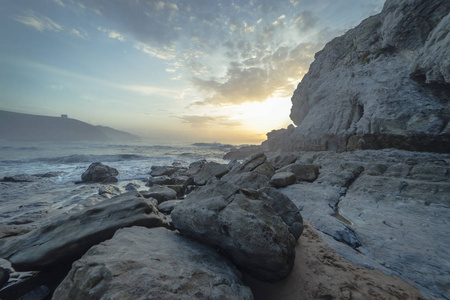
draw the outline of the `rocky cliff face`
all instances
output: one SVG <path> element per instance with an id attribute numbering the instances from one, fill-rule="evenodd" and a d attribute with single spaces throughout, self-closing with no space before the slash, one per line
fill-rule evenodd
<path id="1" fill-rule="evenodd" d="M 450 2 L 446 0 L 387 0 L 381 13 L 364 20 L 360 25 L 328 43 L 323 50 L 317 53 L 308 73 L 298 86 L 292 98 L 293 105 L 290 116 L 296 127 L 270 132 L 266 144 L 270 150 L 279 149 L 280 145 L 286 150 L 342 150 L 396 148 L 417 151 L 448 152 L 450 139 Z"/>

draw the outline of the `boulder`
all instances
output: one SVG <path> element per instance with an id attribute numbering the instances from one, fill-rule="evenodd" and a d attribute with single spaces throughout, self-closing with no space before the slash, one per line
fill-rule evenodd
<path id="1" fill-rule="evenodd" d="M 171 166 L 152 166 L 151 169 L 150 174 L 152 177 L 163 176 L 170 176 L 175 173 L 178 169 L 177 167 Z"/>
<path id="2" fill-rule="evenodd" d="M 259 198 L 259 192 L 244 190 L 233 184 L 220 181 L 200 188 L 199 190 L 189 194 L 183 202 L 177 205 L 171 214 L 174 226 L 184 235 L 192 237 L 204 243 L 217 247 L 233 259 L 237 266 L 245 270 L 253 276 L 265 281 L 274 282 L 285 278 L 292 268 L 295 257 L 295 240 L 288 227 L 269 204 Z"/>
<path id="3" fill-rule="evenodd" d="M 255 190 L 268 186 L 269 182 L 269 178 L 267 176 L 259 174 L 259 173 L 254 171 L 252 172 L 247 172 L 236 174 L 232 176 L 228 176 L 221 181 L 223 181 L 239 186 L 240 188 L 247 189 L 251 189 Z"/>
<path id="4" fill-rule="evenodd" d="M 313 182 L 318 178 L 320 166 L 316 165 L 308 164 L 302 164 L 294 163 L 296 164 L 291 164 L 284 167 L 277 171 L 282 172 L 291 172 L 295 174 L 297 180 L 302 181 Z"/>
<path id="5" fill-rule="evenodd" d="M 265 176 L 268 178 L 270 178 L 275 174 L 275 170 L 273 166 L 270 162 L 267 161 L 260 165 L 252 171 Z"/>
<path id="6" fill-rule="evenodd" d="M 157 205 L 158 206 L 158 210 L 163 213 L 166 214 L 170 214 L 176 206 L 182 202 L 184 200 L 169 200 Z"/>
<path id="7" fill-rule="evenodd" d="M 10 276 L 9 277 L 9 272 L 8 270 L 1 267 L 0 268 L 0 290 L 7 284 Z"/>
<path id="8" fill-rule="evenodd" d="M 7 182 L 32 182 L 36 181 L 40 179 L 41 178 L 34 175 L 20 174 L 19 175 L 7 176 L 4 177 L 2 181 Z"/>
<path id="9" fill-rule="evenodd" d="M 268 161 L 272 164 L 275 170 L 281 169 L 281 168 L 294 163 L 297 159 L 298 158 L 298 154 L 291 152 L 286 152 L 288 153 L 278 151 L 270 156 L 269 158 L 268 156 Z"/>
<path id="10" fill-rule="evenodd" d="M 161 175 L 163 176 L 154 177 L 150 177 L 149 180 L 149 184 L 150 186 L 157 185 L 171 185 L 175 184 L 176 180 L 175 179 L 165 175 Z"/>
<path id="11" fill-rule="evenodd" d="M 273 208 L 276 213 L 282 218 L 283 222 L 289 226 L 289 230 L 296 240 L 300 237 L 303 231 L 303 219 L 301 214 L 297 206 L 292 202 L 290 198 L 275 188 L 269 187 L 261 189 L 257 191 L 266 195 L 268 197 L 263 197 L 263 195 L 259 195 L 260 198 Z"/>
<path id="12" fill-rule="evenodd" d="M 249 300 L 253 299 L 250 289 L 242 284 L 240 272 L 229 262 L 212 248 L 163 228 L 148 229 L 140 227 L 119 229 L 112 239 L 93 247 L 79 260 L 74 263 L 68 275 L 58 287 L 55 292 L 52 299 L 67 299 L 68 294 L 73 299 L 162 299 L 236 299 Z"/>
<path id="13" fill-rule="evenodd" d="M 108 186 L 104 186 L 100 187 L 98 192 L 99 194 L 107 197 L 110 198 L 113 196 L 121 195 L 121 194 L 125 193 L 125 191 L 118 187 L 113 185 L 106 185 Z"/>
<path id="14" fill-rule="evenodd" d="M 246 159 L 243 163 L 239 165 L 235 165 L 228 175 L 232 175 L 240 173 L 249 172 L 250 172 L 254 170 L 261 165 L 266 162 L 267 158 L 265 154 L 261 152 L 256 154 L 255 154 Z"/>
<path id="15" fill-rule="evenodd" d="M 285 187 L 295 183 L 296 179 L 296 177 L 294 173 L 290 172 L 279 172 L 277 173 L 271 177 L 270 182 L 271 185 L 275 187 Z"/>
<path id="16" fill-rule="evenodd" d="M 97 163 L 92 163 L 88 168 L 82 175 L 81 177 L 83 182 L 94 182 L 109 183 L 113 183 L 118 181 L 116 177 L 119 173 L 118 173 L 117 169 L 104 165 L 100 162 L 95 162 Z"/>
<path id="17" fill-rule="evenodd" d="M 262 152 L 262 147 L 257 145 L 249 145 L 247 146 L 243 146 L 239 148 L 236 148 L 232 149 L 227 153 L 223 156 L 223 159 L 230 160 L 240 159 L 239 160 L 245 159 L 252 155 Z"/>
<path id="18" fill-rule="evenodd" d="M 190 176 L 192 176 L 196 174 L 200 171 L 204 164 L 208 163 L 207 162 L 206 160 L 201 160 L 194 162 L 189 165 L 187 172 Z"/>
<path id="19" fill-rule="evenodd" d="M 164 217 L 150 201 L 141 197 L 136 197 L 134 193 L 126 193 L 96 205 L 83 212 L 60 219 L 50 223 L 28 233 L 9 240 L 0 246 L 0 257 L 10 260 L 15 270 L 42 270 L 57 264 L 69 263 L 82 256 L 92 246 L 112 237 L 117 229 L 136 225 L 148 227 L 169 226 Z"/>
<path id="20" fill-rule="evenodd" d="M 226 165 L 217 163 L 215 162 L 204 163 L 200 170 L 195 176 L 194 174 L 194 183 L 198 185 L 204 185 L 212 178 L 221 178 L 221 177 L 229 172 L 229 170 Z"/>
<path id="21" fill-rule="evenodd" d="M 125 190 L 128 191 L 132 191 L 130 192 L 137 191 L 140 187 L 140 185 L 135 183 L 129 183 L 125 186 Z"/>
<path id="22" fill-rule="evenodd" d="M 183 185 L 169 185 L 165 186 L 175 191 L 178 198 L 179 196 L 180 198 L 184 196 L 185 194 L 185 188 L 187 188 Z"/>
<path id="23" fill-rule="evenodd" d="M 169 187 L 157 185 L 155 185 L 151 187 L 149 191 L 140 193 L 146 198 L 152 198 L 157 200 L 159 204 L 166 201 L 170 200 L 174 200 L 177 199 L 177 192 Z"/>

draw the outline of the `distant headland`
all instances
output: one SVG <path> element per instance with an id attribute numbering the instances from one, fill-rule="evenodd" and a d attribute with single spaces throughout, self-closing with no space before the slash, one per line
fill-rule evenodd
<path id="1" fill-rule="evenodd" d="M 103 126 L 94 126 L 78 120 L 69 118 L 67 114 L 62 114 L 61 117 L 55 117 L 17 113 L 0 110 L 0 139 L 15 141 L 91 141 L 114 142 L 122 142 L 140 140 L 139 137 L 127 132 L 116 130 L 112 128 Z"/>

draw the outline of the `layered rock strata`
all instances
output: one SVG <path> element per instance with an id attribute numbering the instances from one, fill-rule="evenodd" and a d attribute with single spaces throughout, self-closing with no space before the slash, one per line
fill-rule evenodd
<path id="1" fill-rule="evenodd" d="M 320 151 L 324 150 L 343 151 L 348 150 L 394 148 L 418 151 L 449 152 L 450 146 L 450 57 L 450 2 L 446 0 L 427 1 L 423 0 L 408 1 L 402 0 L 387 0 L 381 13 L 364 20 L 360 25 L 328 43 L 323 50 L 317 53 L 308 73 L 304 77 L 298 86 L 292 98 L 293 105 L 290 116 L 296 126 L 271 132 L 265 145 L 270 151 L 282 148 L 286 150 L 305 150 Z"/>

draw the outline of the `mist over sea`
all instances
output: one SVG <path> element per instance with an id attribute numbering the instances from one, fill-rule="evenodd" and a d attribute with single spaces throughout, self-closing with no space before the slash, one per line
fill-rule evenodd
<path id="1" fill-rule="evenodd" d="M 158 165 L 171 165 L 176 162 L 186 166 L 195 161 L 204 159 L 221 163 L 227 163 L 222 158 L 224 154 L 228 152 L 232 146 L 215 143 L 202 143 L 196 144 L 169 142 L 159 142 L 145 141 L 126 143 L 76 142 L 29 142 L 7 141 L 1 140 L 0 145 L 0 180 L 5 176 L 24 174 L 30 175 L 57 172 L 57 176 L 50 179 L 56 183 L 64 183 L 81 180 L 81 175 L 92 162 L 101 162 L 107 165 L 119 169 L 118 181 L 126 180 L 143 179 L 148 178 L 151 166 Z"/>

